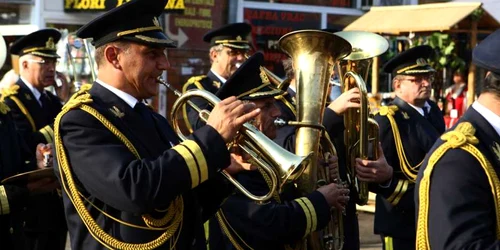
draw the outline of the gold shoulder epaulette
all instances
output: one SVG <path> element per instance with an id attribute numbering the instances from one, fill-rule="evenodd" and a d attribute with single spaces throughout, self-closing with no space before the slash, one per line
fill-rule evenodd
<path id="1" fill-rule="evenodd" d="M 3 114 L 7 114 L 10 110 L 9 106 L 7 105 L 2 101 L 0 101 L 0 113 Z"/>
<path id="2" fill-rule="evenodd" d="M 0 100 L 4 100 L 5 98 L 10 96 L 15 95 L 17 94 L 20 87 L 20 86 L 15 84 L 7 88 L 2 88 L 4 89 L 0 90 L 1 99 Z"/>
<path id="3" fill-rule="evenodd" d="M 79 91 L 74 94 L 73 95 L 63 107 L 63 110 L 68 110 L 73 109 L 78 107 L 82 104 L 86 104 L 94 102 L 93 101 L 91 96 L 88 92 L 92 86 L 91 84 L 85 84 L 81 86 Z"/>
<path id="4" fill-rule="evenodd" d="M 446 143 L 452 148 L 458 148 L 468 143 L 475 145 L 479 143 L 479 140 L 474 135 L 476 130 L 470 122 L 462 122 L 457 125 L 455 129 L 451 131 L 449 131 L 442 135 L 441 138 Z"/>
<path id="5" fill-rule="evenodd" d="M 393 116 L 394 115 L 397 110 L 398 112 L 398 106 L 394 105 L 389 105 L 391 106 L 381 106 L 377 112 L 375 112 L 375 115 L 378 114 L 382 116 L 386 116 L 389 115 Z"/>
<path id="6" fill-rule="evenodd" d="M 205 75 L 200 75 L 198 76 L 194 76 L 188 79 L 188 80 L 184 85 L 182 91 L 184 93 L 186 92 L 188 87 L 192 84 L 193 84 L 199 89 L 204 89 L 201 83 L 201 80 L 207 76 Z"/>

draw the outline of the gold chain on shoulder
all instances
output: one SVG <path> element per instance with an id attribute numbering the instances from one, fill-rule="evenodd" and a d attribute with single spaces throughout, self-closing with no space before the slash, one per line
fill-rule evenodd
<path id="1" fill-rule="evenodd" d="M 139 228 L 153 230 L 161 229 L 165 230 L 158 238 L 152 241 L 145 243 L 134 244 L 120 241 L 104 231 L 96 222 L 87 210 L 83 201 L 82 197 L 94 207 L 97 207 L 88 201 L 78 190 L 72 175 L 70 167 L 59 130 L 61 120 L 64 115 L 71 110 L 78 108 L 90 114 L 100 121 L 103 125 L 122 141 L 135 156 L 140 160 L 140 155 L 131 142 L 108 120 L 96 110 L 88 105 L 86 105 L 92 103 L 91 95 L 87 92 L 90 87 L 84 85 L 79 92 L 72 96 L 61 112 L 56 118 L 54 126 L 55 144 L 58 164 L 61 170 L 60 173 L 61 182 L 64 189 L 80 217 L 94 239 L 109 249 L 118 249 L 145 250 L 154 249 L 162 245 L 174 235 L 178 231 L 177 237 L 170 243 L 171 248 L 175 247 L 175 244 L 179 236 L 182 227 L 183 205 L 183 200 L 181 196 L 177 197 L 170 205 L 168 211 L 162 219 L 156 219 L 148 215 L 144 215 L 143 219 L 147 227 L 143 227 L 122 221 L 107 214 L 100 210 L 106 216 L 124 225 Z"/>
<path id="2" fill-rule="evenodd" d="M 479 143 L 478 139 L 474 136 L 475 129 L 470 122 L 462 122 L 452 131 L 450 131 L 441 136 L 441 140 L 446 141 L 433 152 L 429 159 L 428 165 L 424 172 L 420 185 L 419 194 L 419 202 L 417 228 L 417 232 L 416 249 L 425 250 L 430 250 L 428 226 L 428 218 L 430 193 L 430 181 L 435 165 L 449 149 L 462 149 L 476 158 L 485 172 L 490 185 L 494 201 L 496 216 L 496 237 L 500 240 L 500 181 L 492 165 L 475 145 Z"/>
<path id="3" fill-rule="evenodd" d="M 390 120 L 391 127 L 393 134 L 395 145 L 401 169 L 403 173 L 407 178 L 407 179 L 413 183 L 415 183 L 419 167 L 423 164 L 423 160 L 415 166 L 411 166 L 409 162 L 405 152 L 404 147 L 397 124 L 394 117 L 395 114 L 398 109 L 398 107 L 394 105 L 389 106 L 381 106 L 378 112 L 381 116 L 385 116 Z"/>

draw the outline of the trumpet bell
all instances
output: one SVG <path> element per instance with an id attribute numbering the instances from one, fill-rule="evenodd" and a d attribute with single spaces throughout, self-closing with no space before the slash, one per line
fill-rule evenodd
<path id="1" fill-rule="evenodd" d="M 355 61 L 367 59 L 375 57 L 380 55 L 384 53 L 389 48 L 389 44 L 386 38 L 374 33 L 363 31 L 342 31 L 334 33 L 334 34 L 343 38 L 349 42 L 352 47 L 352 52 L 346 57 L 342 60 L 348 60 Z"/>

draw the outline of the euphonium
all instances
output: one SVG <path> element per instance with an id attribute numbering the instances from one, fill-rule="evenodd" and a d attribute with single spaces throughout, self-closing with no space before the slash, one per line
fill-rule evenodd
<path id="1" fill-rule="evenodd" d="M 314 30 L 303 30 L 289 33 L 280 38 L 279 43 L 280 48 L 292 58 L 295 71 L 296 91 L 297 127 L 295 151 L 296 155 L 308 155 L 312 152 L 316 160 L 319 155 L 320 141 L 325 132 L 322 124 L 324 111 L 328 94 L 329 84 L 335 62 L 348 55 L 351 51 L 351 47 L 348 42 L 332 33 Z M 330 226 L 321 232 L 313 232 L 307 237 L 303 247 L 316 250 L 323 249 L 341 249 L 342 245 L 341 225 L 337 222 L 342 218 L 337 213 L 332 215 L 332 222 L 337 224 Z M 323 180 L 330 184 L 329 173 L 319 173 L 318 167 L 316 161 L 310 161 L 306 169 L 297 181 L 297 186 L 301 194 L 305 196 L 318 188 L 318 175 L 327 179 Z M 324 146 L 323 151 L 332 151 Z M 339 237 L 333 240 L 338 242 L 332 242 L 332 237 Z M 339 233 L 329 231 L 333 230 Z"/>
<path id="2" fill-rule="evenodd" d="M 310 155 L 298 156 L 285 150 L 275 143 L 249 123 L 245 123 L 240 130 L 237 141 L 237 145 L 246 153 L 250 155 L 255 163 L 264 170 L 271 180 L 271 184 L 270 191 L 265 195 L 261 196 L 257 196 L 251 193 L 225 171 L 220 172 L 245 195 L 252 200 L 259 202 L 263 202 L 270 199 L 274 195 L 275 191 L 281 192 L 283 185 L 296 179 L 300 176 L 310 158 Z M 190 101 L 191 98 L 203 98 L 214 107 L 220 100 L 217 96 L 207 91 L 198 89 L 190 90 L 183 94 L 161 79 L 159 79 L 160 83 L 164 85 L 175 93 L 179 97 L 173 105 L 171 113 L 171 119 L 173 128 L 177 133 L 179 137 L 183 141 L 187 139 L 185 135 L 181 132 L 181 126 L 178 122 L 179 120 L 175 119 L 182 110 L 183 105 L 189 105 L 199 113 L 201 119 L 205 121 L 210 113 L 206 110 L 202 110 Z"/>
<path id="3" fill-rule="evenodd" d="M 366 82 L 370 66 L 373 58 L 383 53 L 387 50 L 389 45 L 386 39 L 379 35 L 373 33 L 360 31 L 345 31 L 334 33 L 349 42 L 352 47 L 352 51 L 350 55 L 342 60 L 337 62 L 337 67 L 341 84 L 342 92 L 348 91 L 352 88 L 357 87 L 360 92 L 360 108 L 350 108 L 344 114 L 344 121 L 345 127 L 344 136 L 344 140 L 346 147 L 346 162 L 350 181 L 356 189 L 358 195 L 357 204 L 362 205 L 367 204 L 368 198 L 368 183 L 360 182 L 356 176 L 355 161 L 356 158 L 368 159 L 368 153 L 369 141 L 372 141 L 373 149 L 373 158 L 378 159 L 378 145 L 379 137 L 378 124 L 374 119 L 370 117 L 369 111 Z"/>

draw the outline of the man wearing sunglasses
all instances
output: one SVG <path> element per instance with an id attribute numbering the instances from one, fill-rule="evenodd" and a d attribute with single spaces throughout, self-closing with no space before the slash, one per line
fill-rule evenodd
<path id="1" fill-rule="evenodd" d="M 375 180 L 378 170 L 392 165 L 393 172 L 391 180 L 384 180 L 381 184 L 371 186 L 371 191 L 377 193 L 374 225 L 376 234 L 381 235 L 384 245 L 384 249 L 415 249 L 415 218 L 414 191 L 416 176 L 426 154 L 445 129 L 443 117 L 439 109 L 435 103 L 429 100 L 435 71 L 428 63 L 426 59 L 431 57 L 433 50 L 430 46 L 417 46 L 399 54 L 384 65 L 384 71 L 393 75 L 393 87 L 396 97 L 388 106 L 381 107 L 375 118 L 380 127 L 379 132 L 381 143 L 379 150 L 384 156 L 375 161 L 357 159 L 356 167 L 358 178 L 362 181 L 381 183 Z"/>
<path id="2" fill-rule="evenodd" d="M 206 90 L 214 94 L 226 81 L 246 59 L 246 55 L 250 47 L 247 37 L 251 31 L 251 26 L 246 23 L 233 23 L 213 30 L 204 35 L 203 40 L 211 45 L 209 54 L 211 65 L 210 71 L 205 75 L 191 77 L 183 86 L 183 92 L 192 89 L 199 89 Z M 194 130 L 204 125 L 198 118 L 198 112 L 194 112 L 189 110 L 184 111 L 185 116 L 186 126 L 192 130 Z M 200 99 L 193 98 L 193 101 L 197 106 L 207 108 L 207 103 Z"/>

